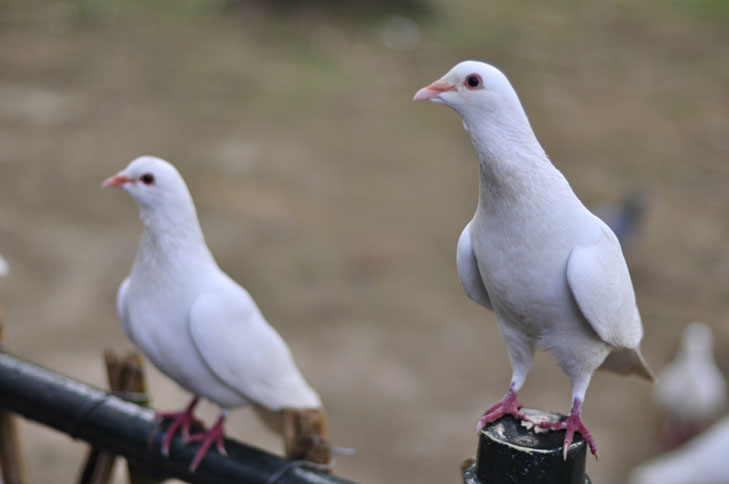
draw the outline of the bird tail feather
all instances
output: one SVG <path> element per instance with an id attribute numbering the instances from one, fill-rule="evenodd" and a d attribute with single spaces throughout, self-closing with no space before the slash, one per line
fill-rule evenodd
<path id="1" fill-rule="evenodd" d="M 656 381 L 656 377 L 654 373 L 648 365 L 639 348 L 634 349 L 622 348 L 611 352 L 598 369 L 605 370 L 621 374 L 628 375 L 633 374 L 652 382 Z"/>

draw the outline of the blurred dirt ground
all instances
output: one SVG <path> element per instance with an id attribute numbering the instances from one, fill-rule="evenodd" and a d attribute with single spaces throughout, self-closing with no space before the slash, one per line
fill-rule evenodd
<path id="1" fill-rule="evenodd" d="M 459 483 L 458 464 L 475 452 L 475 420 L 504 393 L 510 377 L 508 359 L 492 315 L 468 301 L 459 284 L 455 266 L 455 242 L 476 207 L 476 157 L 456 115 L 438 106 L 410 102 L 416 89 L 434 80 L 461 59 L 478 58 L 499 66 L 510 77 L 547 152 L 588 206 L 616 201 L 637 184 L 648 188 L 652 201 L 642 231 L 626 250 L 645 326 L 644 352 L 656 371 L 671 357 L 683 325 L 701 319 L 715 327 L 719 364 L 729 372 L 729 8 L 712 1 L 581 2 L 435 1 L 430 17 L 395 17 L 389 14 L 334 16 L 312 6 L 288 12 L 257 3 L 222 12 L 215 1 L 7 1 L 0 3 L 0 250 L 11 266 L 10 276 L 0 279 L 0 304 L 5 308 L 10 351 L 83 381 L 103 386 L 102 349 L 130 347 L 116 318 L 115 291 L 131 265 L 140 229 L 134 205 L 122 192 L 100 190 L 100 182 L 140 154 L 156 154 L 175 163 L 189 184 L 211 249 L 224 269 L 250 290 L 270 322 L 286 337 L 303 372 L 324 397 L 335 443 L 357 448 L 356 458 L 340 458 L 337 473 L 361 483 Z M 620 483 L 633 465 L 659 452 L 649 384 L 599 373 L 588 391 L 584 416 L 600 447 L 601 460 L 587 462 L 595 483 Z M 78 472 L 85 445 L 30 423 L 23 426 L 35 482 L 73 482 Z M 520 397 L 527 405 L 567 412 L 570 403 L 568 382 L 549 355 L 541 353 Z M 227 431 L 232 437 L 278 452 L 282 445 L 247 409 L 234 412 Z M 180 408 L 188 396 L 150 366 L 154 407 L 164 409 Z M 203 414 L 211 420 L 217 409 L 208 405 Z"/>

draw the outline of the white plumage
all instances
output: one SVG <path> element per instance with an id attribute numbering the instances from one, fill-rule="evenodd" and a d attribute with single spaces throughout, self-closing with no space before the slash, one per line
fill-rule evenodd
<path id="1" fill-rule="evenodd" d="M 9 273 L 10 269 L 9 265 L 5 259 L 0 254 L 0 277 L 5 276 Z"/>
<path id="2" fill-rule="evenodd" d="M 442 78 L 417 92 L 414 100 L 428 100 L 451 107 L 460 115 L 478 154 L 480 182 L 477 211 L 460 236 L 457 251 L 458 270 L 464 290 L 471 299 L 494 312 L 508 349 L 513 371 L 511 385 L 504 399 L 486 412 L 479 422 L 479 428 L 507 413 L 523 418 L 516 395 L 531 368 L 536 346 L 550 350 L 572 383 L 572 410 L 567 421 L 551 428 L 566 428 L 565 453 L 575 431 L 581 432 L 596 455 L 595 443 L 580 420 L 580 407 L 593 372 L 600 366 L 621 373 L 635 373 L 648 378 L 652 377 L 639 351 L 643 330 L 629 273 L 617 238 L 601 220 L 588 211 L 575 195 L 565 178 L 551 163 L 534 135 L 517 95 L 507 79 L 498 69 L 480 62 L 466 61 L 457 65 Z"/>
<path id="3" fill-rule="evenodd" d="M 205 242 L 192 199 L 182 177 L 171 164 L 158 158 L 146 156 L 135 159 L 125 170 L 105 182 L 103 186 L 119 186 L 126 190 L 138 204 L 144 227 L 138 251 L 130 275 L 120 286 L 117 302 L 118 313 L 127 335 L 159 369 L 197 397 L 203 397 L 217 403 L 223 411 L 216 433 L 205 437 L 201 450 L 215 441 L 222 452 L 222 424 L 229 409 L 251 403 L 275 412 L 284 409 L 319 409 L 322 401 L 296 367 L 288 347 L 277 331 L 268 324 L 248 292 L 229 277 L 219 268 Z M 186 432 L 193 421 L 192 410 L 197 402 L 196 398 L 186 412 L 168 414 L 179 419 L 171 434 L 179 428 Z M 172 435 L 168 435 L 162 451 L 167 452 Z"/>
<path id="4" fill-rule="evenodd" d="M 727 398 L 727 388 L 725 379 L 715 362 L 713 352 L 713 333 L 710 326 L 704 323 L 694 322 L 687 326 L 684 330 L 680 348 L 675 359 L 660 372 L 653 399 L 662 411 L 665 422 L 664 434 L 669 443 L 680 443 L 705 429 L 725 409 Z"/>
<path id="5" fill-rule="evenodd" d="M 656 458 L 637 467 L 631 474 L 629 478 L 629 484 L 729 484 L 729 417 L 725 417 L 712 427 L 675 450 Z"/>

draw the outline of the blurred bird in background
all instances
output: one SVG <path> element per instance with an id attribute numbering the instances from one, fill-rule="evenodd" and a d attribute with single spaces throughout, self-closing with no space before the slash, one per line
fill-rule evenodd
<path id="1" fill-rule="evenodd" d="M 203 442 L 189 468 L 194 472 L 213 443 L 221 454 L 226 455 L 223 440 L 223 427 L 230 409 L 250 404 L 266 416 L 265 422 L 284 433 L 288 457 L 326 464 L 330 462 L 327 424 L 320 397 L 306 381 L 296 366 L 288 347 L 277 331 L 268 324 L 250 295 L 218 267 L 204 240 L 192 198 L 182 177 L 172 165 L 162 159 L 146 156 L 135 159 L 126 169 L 104 181 L 103 187 L 120 187 L 130 194 L 138 205 L 144 228 L 139 247 L 130 275 L 122 283 L 118 292 L 117 306 L 119 317 L 128 336 L 160 370 L 195 396 L 183 412 L 160 413 L 157 417 L 172 419 L 160 449 L 165 456 L 176 433 L 182 432 L 185 442 Z M 193 414 L 200 397 L 206 398 L 220 405 L 221 415 L 212 429 L 191 435 L 192 426 L 202 424 Z"/>
<path id="2" fill-rule="evenodd" d="M 656 404 L 661 410 L 663 422 L 662 438 L 667 447 L 675 447 L 703 431 L 721 414 L 727 403 L 727 387 L 725 379 L 715 361 L 713 353 L 713 332 L 709 325 L 699 322 L 690 323 L 684 330 L 680 346 L 675 358 L 660 373 L 653 397 Z M 729 445 L 726 450 L 729 457 Z"/>
<path id="3" fill-rule="evenodd" d="M 676 449 L 641 465 L 632 472 L 629 479 L 629 484 L 729 484 L 729 417 L 725 417 L 712 427 Z"/>
<path id="4" fill-rule="evenodd" d="M 0 255 L 0 277 L 5 276 L 10 273 L 9 272 L 10 268 L 9 265 L 5 259 L 3 258 L 1 254 Z"/>
<path id="5" fill-rule="evenodd" d="M 604 221 L 617 237 L 624 250 L 639 232 L 643 224 L 645 215 L 649 207 L 650 203 L 649 191 L 643 186 L 636 186 L 629 191 L 620 203 L 601 205 L 595 208 L 594 213 Z"/>
<path id="6" fill-rule="evenodd" d="M 587 210 L 574 193 L 564 176 L 553 166 L 536 138 L 517 95 L 507 78 L 495 67 L 481 62 L 467 61 L 458 64 L 440 79 L 421 89 L 414 96 L 414 100 L 428 100 L 451 107 L 461 116 L 465 129 L 470 133 L 479 161 L 479 198 L 476 213 L 461 234 L 457 248 L 457 267 L 464 290 L 471 299 L 494 312 L 507 347 L 513 371 L 511 383 L 504 398 L 485 412 L 478 422 L 477 429 L 508 414 L 525 421 L 517 395 L 532 367 L 535 348 L 540 347 L 551 351 L 572 384 L 572 409 L 564 422 L 538 424 L 553 430 L 566 430 L 563 449 L 565 459 L 575 431 L 580 432 L 597 459 L 597 445 L 581 419 L 581 407 L 593 372 L 599 368 L 654 379 L 639 349 L 643 330 L 628 269 L 616 236 L 600 219 Z"/>

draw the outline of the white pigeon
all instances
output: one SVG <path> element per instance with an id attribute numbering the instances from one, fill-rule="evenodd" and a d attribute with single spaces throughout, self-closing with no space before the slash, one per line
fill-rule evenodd
<path id="1" fill-rule="evenodd" d="M 5 276 L 9 273 L 10 267 L 9 269 L 9 265 L 5 259 L 0 254 L 0 277 Z"/>
<path id="2" fill-rule="evenodd" d="M 182 177 L 170 163 L 156 157 L 144 156 L 134 160 L 123 170 L 103 183 L 103 187 L 120 186 L 137 202 L 144 227 L 139 247 L 130 275 L 122 283 L 118 291 L 117 310 L 127 335 L 159 369 L 196 396 L 183 412 L 162 413 L 158 416 L 174 419 L 161 446 L 166 455 L 175 433 L 182 430 L 186 440 L 203 442 L 191 465 L 194 471 L 213 443 L 217 444 L 218 451 L 224 455 L 223 424 L 231 408 L 254 404 L 274 412 L 290 409 L 320 409 L 322 404 L 319 396 L 305 380 L 295 364 L 289 349 L 277 331 L 268 324 L 248 292 L 221 270 L 206 245 L 191 196 Z M 198 422 L 192 413 L 200 397 L 206 398 L 221 406 L 221 415 L 213 428 L 200 434 L 189 436 L 190 425 Z"/>
<path id="3" fill-rule="evenodd" d="M 685 328 L 678 354 L 660 373 L 654 393 L 654 400 L 663 413 L 665 420 L 664 436 L 670 444 L 678 444 L 703 431 L 725 408 L 727 400 L 727 387 L 726 382 L 714 359 L 713 352 L 713 334 L 710 326 L 699 322 L 693 322 Z"/>
<path id="4" fill-rule="evenodd" d="M 524 420 L 517 394 L 532 366 L 535 347 L 550 350 L 572 384 L 572 407 L 569 416 L 563 423 L 540 425 L 552 429 L 566 429 L 563 450 L 565 457 L 575 431 L 579 431 L 587 441 L 593 454 L 598 457 L 595 442 L 581 420 L 581 406 L 593 372 L 600 367 L 626 374 L 635 373 L 651 380 L 652 376 L 639 350 L 643 330 L 628 269 L 618 241 L 612 231 L 580 202 L 564 177 L 551 163 L 535 136 L 516 93 L 505 76 L 491 65 L 474 61 L 465 61 L 455 66 L 440 79 L 416 92 L 413 100 L 428 100 L 451 107 L 461 116 L 465 129 L 469 132 L 478 157 L 480 186 L 476 213 L 461 234 L 457 248 L 457 267 L 465 292 L 472 300 L 494 312 L 509 353 L 513 374 L 508 392 L 500 402 L 487 410 L 478 422 L 477 430 L 508 413 Z"/>
<path id="5" fill-rule="evenodd" d="M 630 474 L 629 484 L 729 484 L 729 417 L 725 417 L 703 433 L 695 437 L 678 448 L 641 465 Z"/>

